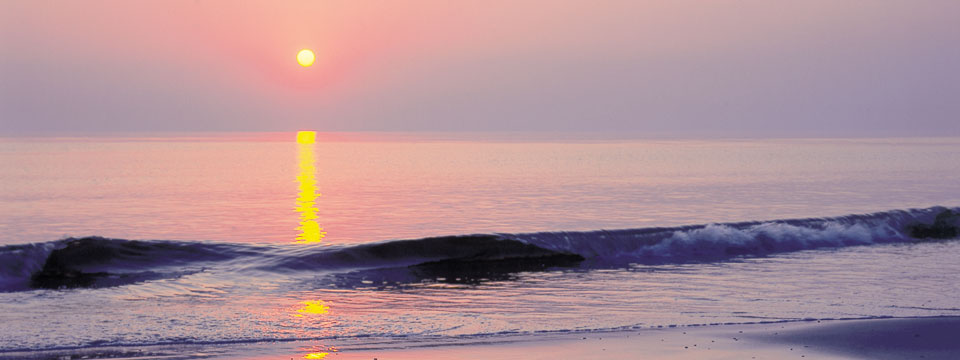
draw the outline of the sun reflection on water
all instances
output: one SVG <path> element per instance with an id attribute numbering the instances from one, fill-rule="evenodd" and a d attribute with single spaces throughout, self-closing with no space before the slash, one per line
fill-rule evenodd
<path id="1" fill-rule="evenodd" d="M 296 311 L 301 314 L 297 314 L 294 316 L 302 317 L 302 314 L 315 314 L 320 315 L 329 313 L 329 307 L 321 299 L 316 301 L 307 301 L 301 302 L 304 306 Z"/>
<path id="2" fill-rule="evenodd" d="M 303 337 L 314 337 L 319 334 L 311 332 L 307 329 L 315 329 L 318 327 L 326 327 L 330 326 L 328 322 L 320 320 L 326 316 L 315 316 L 318 315 L 327 315 L 331 309 L 324 300 L 316 300 L 314 301 L 309 300 L 298 302 L 301 306 L 291 316 L 302 319 L 303 321 L 299 327 L 298 336 Z M 328 354 L 339 352 L 338 348 L 331 346 L 319 346 L 315 346 L 299 349 L 305 353 L 303 359 L 324 359 Z M 308 326 L 307 324 L 313 324 Z"/>
<path id="3" fill-rule="evenodd" d="M 296 243 L 319 243 L 326 234 L 317 222 L 318 216 L 317 200 L 321 194 L 317 190 L 316 170 L 314 150 L 315 132 L 311 131 L 301 131 L 297 133 L 299 173 L 297 179 L 299 189 L 295 210 L 301 214 L 298 229 L 299 233 L 296 238 Z"/>

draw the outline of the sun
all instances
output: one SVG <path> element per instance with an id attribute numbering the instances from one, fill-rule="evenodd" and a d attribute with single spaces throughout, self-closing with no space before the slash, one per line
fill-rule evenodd
<path id="1" fill-rule="evenodd" d="M 297 61 L 301 66 L 305 67 L 309 67 L 314 63 L 315 59 L 315 55 L 311 50 L 307 49 L 303 49 L 298 52 L 297 57 Z"/>

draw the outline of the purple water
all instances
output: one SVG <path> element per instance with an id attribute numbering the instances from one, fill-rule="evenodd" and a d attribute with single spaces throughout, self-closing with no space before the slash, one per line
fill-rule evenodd
<path id="1" fill-rule="evenodd" d="M 450 135 L 424 134 L 319 134 L 316 145 L 295 144 L 292 134 L 217 134 L 200 136 L 6 139 L 0 141 L 0 285 L 0 356 L 11 351 L 162 344 L 219 343 L 312 339 L 318 346 L 356 337 L 410 341 L 530 332 L 829 318 L 960 315 L 959 245 L 952 241 L 918 241 L 908 231 L 914 223 L 932 223 L 937 214 L 960 205 L 960 139 L 710 140 L 629 140 L 567 135 L 529 140 L 518 134 Z M 61 254 L 72 269 L 94 276 L 89 284 L 46 290 L 32 279 Z M 318 244 L 294 243 L 311 223 L 325 233 Z M 105 255 L 103 259 L 84 256 L 84 248 Z M 92 235 L 112 238 L 62 241 Z M 423 237 L 460 236 L 426 241 Z"/>

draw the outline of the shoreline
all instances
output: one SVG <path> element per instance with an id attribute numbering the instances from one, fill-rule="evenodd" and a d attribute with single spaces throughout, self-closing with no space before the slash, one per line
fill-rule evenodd
<path id="1" fill-rule="evenodd" d="M 420 344 L 405 348 L 377 349 L 350 348 L 349 344 L 323 358 L 351 360 L 355 359 L 404 360 L 439 358 L 448 359 L 589 359 L 621 359 L 632 358 L 655 359 L 784 359 L 792 358 L 833 359 L 901 359 L 912 358 L 935 359 L 954 359 L 960 356 L 960 342 L 956 341 L 955 334 L 960 333 L 960 317 L 951 316 L 943 317 L 933 317 L 830 320 L 809 320 L 747 324 L 687 326 L 559 334 L 519 335 L 501 339 L 480 339 L 466 343 Z M 277 359 L 277 353 L 245 357 L 252 360 Z M 305 355 L 281 357 L 298 359 Z"/>
<path id="2" fill-rule="evenodd" d="M 358 359 L 398 360 L 439 358 L 448 359 L 555 359 L 559 358 L 608 359 L 636 358 L 653 359 L 783 359 L 787 358 L 838 359 L 904 359 L 908 358 L 951 359 L 960 355 L 960 342 L 955 341 L 955 334 L 960 332 L 960 315 L 927 317 L 832 320 L 807 320 L 745 324 L 686 326 L 622 330 L 513 335 L 465 338 L 395 340 L 370 338 L 317 341 L 278 341 L 242 344 L 129 346 L 34 352 L 0 353 L 0 359 L 55 359 L 60 358 L 161 359 L 247 359 L 251 360 L 312 358 L 353 360 Z"/>

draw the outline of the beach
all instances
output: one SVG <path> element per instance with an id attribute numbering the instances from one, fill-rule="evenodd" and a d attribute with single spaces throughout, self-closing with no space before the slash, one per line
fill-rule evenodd
<path id="1" fill-rule="evenodd" d="M 816 320 L 793 322 L 644 329 L 627 331 L 593 332 L 557 335 L 518 336 L 514 338 L 495 340 L 483 339 L 437 344 L 420 344 L 401 349 L 365 349 L 359 344 L 356 349 L 346 346 L 339 352 L 326 355 L 327 359 L 377 359 L 381 360 L 446 359 L 661 359 L 944 359 L 955 359 L 960 350 L 960 342 L 956 341 L 956 335 L 960 330 L 960 317 L 933 317 L 929 318 L 914 318 L 851 320 Z M 247 359 L 280 359 L 277 353 L 262 356 L 256 355 Z"/>
<path id="2" fill-rule="evenodd" d="M 278 342 L 192 346 L 109 347 L 85 349 L 81 351 L 60 351 L 2 354 L 1 359 L 92 358 L 148 358 L 181 359 L 194 358 L 259 360 L 278 359 L 406 360 L 433 359 L 495 360 L 502 359 L 784 359 L 955 359 L 960 347 L 955 335 L 960 329 L 960 317 L 925 317 L 921 318 L 904 318 L 807 321 L 655 328 L 594 332 L 582 332 L 488 337 L 482 336 L 452 339 L 436 339 L 413 342 L 390 339 L 345 339 L 320 347 L 310 342 Z"/>

